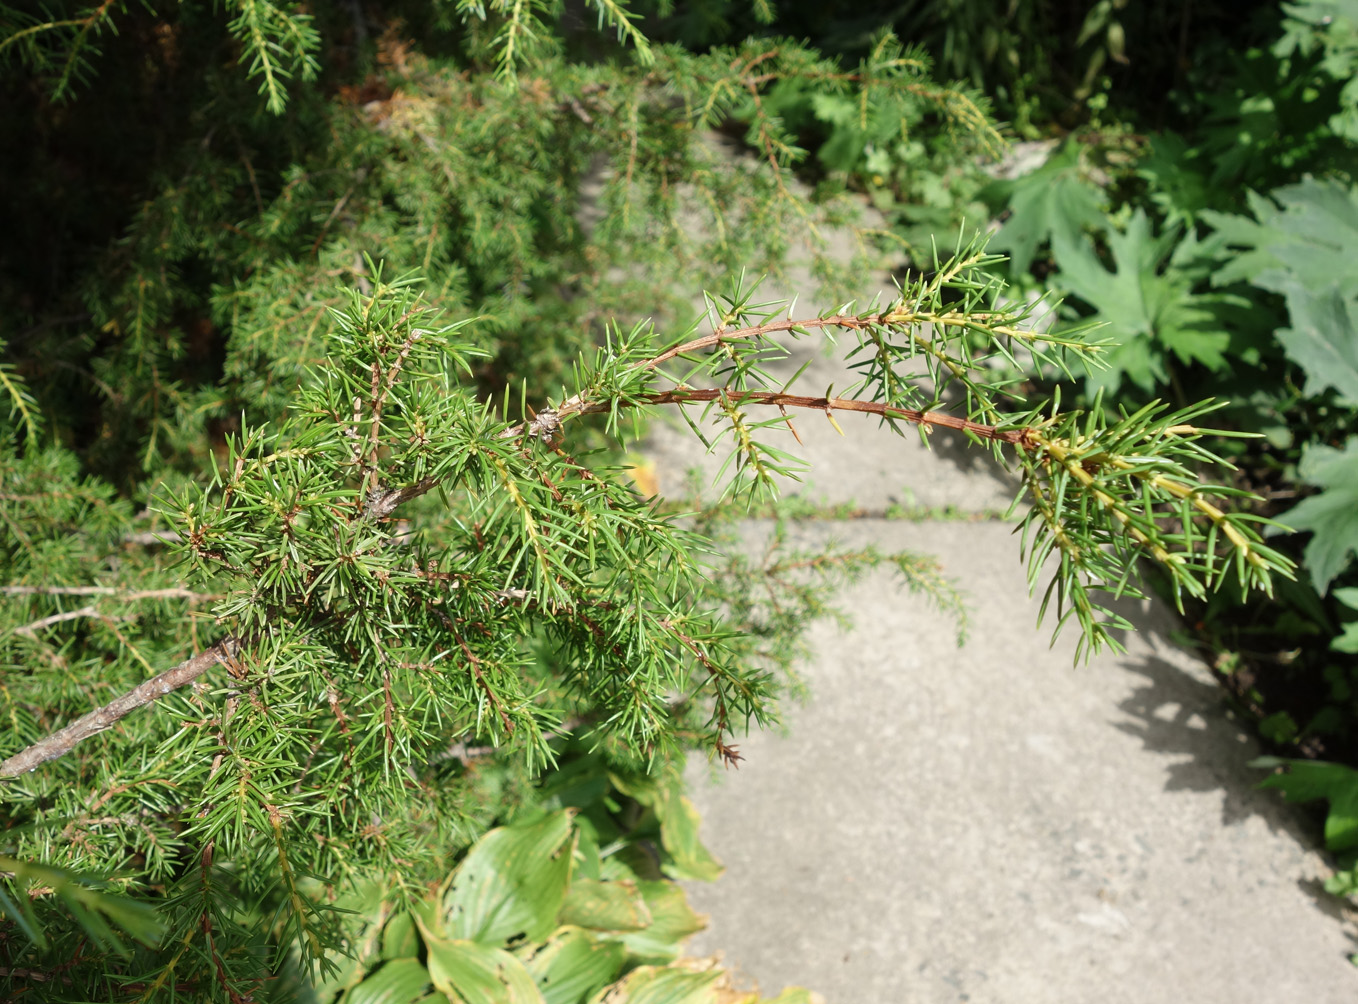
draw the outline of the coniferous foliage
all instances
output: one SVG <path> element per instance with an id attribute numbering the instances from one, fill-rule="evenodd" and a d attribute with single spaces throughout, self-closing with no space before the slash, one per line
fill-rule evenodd
<path id="1" fill-rule="evenodd" d="M 0 814 L 0 978 L 7 989 L 59 999 L 282 1000 L 348 950 L 343 893 L 381 879 L 391 901 L 413 902 L 487 827 L 540 800 L 539 773 L 592 758 L 595 787 L 668 772 L 694 747 L 733 764 L 742 730 L 771 721 L 805 622 L 825 613 L 828 582 L 885 562 L 954 613 L 961 603 L 930 559 L 868 551 L 795 552 L 778 531 L 758 558 L 721 545 L 741 507 L 799 468 L 778 444 L 795 435 L 794 413 L 866 412 L 897 433 L 951 427 L 1017 467 L 1032 506 L 1024 539 L 1035 583 L 1056 559 L 1050 597 L 1093 648 L 1110 641 L 1102 594 L 1129 595 L 1138 559 L 1155 559 L 1191 594 L 1231 573 L 1252 588 L 1291 568 L 1197 479 L 1203 409 L 1075 412 L 1019 398 L 1021 366 L 1096 367 L 1105 347 L 1088 332 L 1034 335 L 1029 310 L 1006 304 L 982 246 L 963 244 L 906 280 L 894 301 L 795 316 L 726 273 L 772 260 L 843 212 L 840 203 L 802 194 L 789 170 L 803 154 L 763 97 L 787 79 L 866 108 L 883 92 L 906 96 L 920 127 L 980 148 L 996 137 L 979 104 L 928 79 L 927 61 L 884 36 L 856 69 L 781 39 L 695 53 L 647 42 L 621 4 L 591 6 L 620 45 L 561 29 L 538 4 L 408 5 L 409 22 L 372 23 L 362 4 L 306 18 L 297 7 L 242 1 L 224 7 L 103 4 L 38 21 L 3 6 L 5 73 L 36 100 L 5 127 L 36 141 L 11 163 L 34 202 L 17 217 L 45 251 L 34 264 L 7 248 L 1 455 Z M 730 451 L 726 502 L 686 518 L 639 493 L 620 462 L 632 416 L 677 408 L 711 447 Z M 77 204 L 98 204 L 99 219 L 71 239 L 76 209 L 58 208 L 64 226 L 44 235 L 36 217 L 73 196 L 48 169 L 91 170 L 68 146 L 82 130 L 114 127 L 111 98 L 163 110 L 149 124 L 128 120 L 140 166 L 100 149 L 119 170 Z M 770 375 L 789 338 L 842 338 L 862 380 L 839 396 Z M 694 289 L 721 275 L 704 317 L 685 330 L 656 289 L 679 268 Z M 202 65 L 202 88 L 175 95 L 174 74 L 190 59 Z M 749 156 L 728 158 L 713 128 L 735 124 Z M 101 95 L 107 60 L 132 72 Z M 581 190 L 601 187 L 590 219 Z"/>
<path id="2" fill-rule="evenodd" d="M 1100 351 L 1097 341 L 1044 342 L 995 301 L 1001 287 L 974 278 L 987 256 L 964 249 L 886 307 L 796 320 L 738 290 L 714 303 L 715 326 L 662 350 L 651 326 L 611 334 L 562 399 L 522 417 L 477 398 L 466 376 L 476 352 L 400 281 L 350 293 L 324 349 L 325 362 L 305 375 L 289 416 L 272 428 L 246 427 L 232 439 L 212 481 L 165 488 L 154 503 L 177 566 L 163 588 L 6 586 L 36 605 L 92 596 L 123 607 L 118 616 L 92 602 L 13 626 L 8 637 L 27 667 L 5 690 L 21 749 L 0 765 L 18 858 L 124 868 L 124 880 L 159 902 L 169 941 L 193 948 L 189 958 L 146 952 L 101 973 L 126 987 L 205 986 L 215 971 L 222 992 L 258 985 L 273 964 L 260 938 L 323 962 L 339 937 L 338 919 L 316 893 L 358 873 L 419 875 L 467 833 L 465 804 L 482 778 L 442 751 L 471 741 L 502 749 L 523 779 L 555 758 L 554 738 L 577 735 L 633 769 L 664 769 L 690 744 L 734 763 L 738 732 L 770 720 L 777 670 L 788 658 L 768 609 L 802 618 L 818 610 L 806 591 L 776 588 L 790 570 L 862 569 L 883 555 L 783 556 L 770 547 L 757 571 L 771 586 L 767 606 L 735 602 L 749 584 L 749 565 L 705 562 L 708 540 L 638 497 L 617 470 L 572 455 L 576 429 L 597 414 L 614 437 L 634 408 L 702 406 L 697 435 L 715 418 L 732 454 L 734 493 L 765 491 L 796 465 L 767 439 L 793 409 L 874 413 L 891 426 L 950 427 L 1018 460 L 1033 507 L 1028 518 L 1033 578 L 1059 553 L 1052 589 L 1094 648 L 1108 641 L 1099 592 L 1128 595 L 1137 557 L 1151 556 L 1190 592 L 1235 568 L 1243 582 L 1268 587 L 1269 573 L 1291 569 L 1244 521 L 1217 508 L 1184 463 L 1204 455 L 1193 416 L 1148 409 L 1110 423 L 1101 411 L 1011 410 L 993 364 L 1023 346 L 1055 365 Z M 785 352 L 777 339 L 837 331 L 853 334 L 865 359 L 863 382 L 845 397 L 798 394 L 792 384 L 771 382 L 764 364 Z M 158 622 L 154 655 L 188 647 L 198 653 L 156 674 L 145 647 L 120 628 L 137 602 L 211 604 L 211 621 Z M 128 652 L 119 675 L 97 662 L 100 645 L 54 628 L 86 624 Z M 27 584 L 49 553 L 29 536 L 14 540 L 9 562 Z M 955 603 L 928 562 L 896 556 L 907 582 Z M 78 719 L 91 679 L 118 696 Z M 906 365 L 923 357 L 933 387 L 905 379 Z M 939 410 L 952 383 L 962 386 L 963 414 Z M 135 713 L 116 740 L 95 738 Z M 21 515 L 38 494 L 11 497 Z M 83 656 L 83 672 L 72 673 L 68 653 Z M 970 294 L 949 308 L 945 292 Z"/>

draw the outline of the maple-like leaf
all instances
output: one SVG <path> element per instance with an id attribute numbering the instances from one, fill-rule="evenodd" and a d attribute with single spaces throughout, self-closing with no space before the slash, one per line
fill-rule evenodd
<path id="1" fill-rule="evenodd" d="M 1105 268 L 1091 242 L 1083 237 L 1073 241 L 1062 235 L 1053 236 L 1053 253 L 1060 270 L 1056 280 L 1064 290 L 1097 310 L 1094 320 L 1106 325 L 1104 332 L 1118 347 L 1104 356 L 1110 367 L 1092 378 L 1092 385 L 1114 390 L 1123 376 L 1150 394 L 1168 379 L 1163 363 L 1165 350 L 1171 351 L 1185 364 L 1200 363 L 1213 371 L 1226 367 L 1225 352 L 1231 341 L 1219 317 L 1220 310 L 1241 305 L 1240 298 L 1224 293 L 1195 294 L 1194 289 L 1205 273 L 1197 264 L 1199 248 L 1194 237 L 1179 241 L 1179 227 L 1170 227 L 1156 238 L 1147 215 L 1139 209 L 1122 232 L 1110 228 L 1105 238 L 1114 264 L 1112 271 Z M 1175 267 L 1162 269 L 1168 259 Z"/>
<path id="2" fill-rule="evenodd" d="M 1085 227 L 1102 226 L 1101 191 L 1083 179 L 1080 162 L 1081 146 L 1071 141 L 1037 169 L 1012 181 L 999 182 L 991 186 L 983 197 L 992 200 L 997 196 L 1007 196 L 1009 217 L 989 244 L 989 250 L 1008 253 L 1014 275 L 1027 272 L 1040 246 L 1047 240 L 1073 242 L 1079 239 Z"/>
<path id="3" fill-rule="evenodd" d="M 1305 550 L 1305 560 L 1317 592 L 1324 594 L 1333 580 L 1358 552 L 1358 436 L 1350 436 L 1342 450 L 1322 445 L 1308 446 L 1299 467 L 1299 476 L 1302 481 L 1322 489 L 1319 493 L 1306 499 L 1280 517 L 1281 521 L 1299 531 L 1313 531 L 1313 536 Z"/>
<path id="4" fill-rule="evenodd" d="M 1250 192 L 1247 199 L 1254 218 L 1210 211 L 1202 214 L 1226 243 L 1241 252 L 1214 275 L 1214 284 L 1226 285 L 1243 279 L 1275 292 L 1284 292 L 1287 283 L 1300 281 L 1313 290 L 1352 283 L 1352 262 L 1358 254 L 1358 201 L 1349 189 L 1335 181 L 1310 179 L 1274 190 L 1266 197 Z"/>
<path id="5" fill-rule="evenodd" d="M 1337 286 L 1331 286 L 1318 293 L 1295 283 L 1287 290 L 1286 297 L 1291 326 L 1278 331 L 1277 336 L 1289 358 L 1298 364 L 1306 374 L 1305 394 L 1315 397 L 1331 386 L 1349 401 L 1358 402 L 1358 329 L 1354 322 L 1354 311 L 1358 306 L 1351 293 L 1347 295 Z"/>
<path id="6" fill-rule="evenodd" d="M 1330 646 L 1331 650 L 1352 654 L 1358 654 L 1358 619 L 1341 624 L 1341 633 L 1332 640 Z M 1333 595 L 1335 599 L 1354 612 L 1358 612 L 1358 587 L 1335 588 Z"/>
<path id="7" fill-rule="evenodd" d="M 1307 374 L 1306 394 L 1315 396 L 1331 386 L 1349 400 L 1358 401 L 1358 328 L 1353 321 L 1358 305 L 1358 286 L 1351 263 L 1358 259 L 1358 194 L 1338 182 L 1310 180 L 1277 189 L 1267 197 L 1251 194 L 1248 202 L 1255 219 L 1207 211 L 1203 216 L 1216 227 L 1219 240 L 1241 251 L 1212 278 L 1218 286 L 1243 279 L 1285 297 L 1292 325 L 1277 332 L 1285 353 Z"/>

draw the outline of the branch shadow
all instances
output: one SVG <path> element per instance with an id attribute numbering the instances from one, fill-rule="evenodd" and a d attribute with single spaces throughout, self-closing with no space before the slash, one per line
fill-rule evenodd
<path id="1" fill-rule="evenodd" d="M 993 481 L 1011 496 L 1017 493 L 1021 480 L 1012 472 L 996 461 L 989 451 L 969 441 L 964 433 L 949 429 L 939 429 L 931 438 L 931 450 L 938 458 L 951 464 L 961 472 L 970 475 L 982 475 Z"/>
<path id="2" fill-rule="evenodd" d="M 1145 750 L 1177 758 L 1166 766 L 1165 790 L 1222 794 L 1222 826 L 1237 824 L 1252 817 L 1260 819 L 1272 833 L 1288 837 L 1300 847 L 1320 855 L 1333 867 L 1333 860 L 1323 847 L 1324 803 L 1299 805 L 1284 801 L 1276 792 L 1258 788 L 1266 773 L 1248 764 L 1264 752 L 1252 729 L 1231 711 L 1225 690 L 1215 681 L 1211 667 L 1184 664 L 1199 657 L 1183 650 L 1172 634 L 1179 625 L 1176 613 L 1159 602 L 1125 601 L 1112 605 L 1157 649 L 1176 649 L 1177 662 L 1156 655 L 1116 659 L 1118 669 L 1141 680 L 1117 707 L 1125 718 L 1110 723 L 1119 730 L 1138 739 Z M 1320 879 L 1299 879 L 1298 885 L 1324 914 L 1338 922 L 1353 947 L 1358 949 L 1358 913 L 1345 901 L 1326 892 Z"/>
<path id="3" fill-rule="evenodd" d="M 1167 791 L 1224 792 L 1223 823 L 1228 825 L 1259 815 L 1273 830 L 1287 833 L 1307 845 L 1318 846 L 1320 830 L 1308 814 L 1258 786 L 1267 774 L 1247 764 L 1264 752 L 1254 732 L 1229 709 L 1227 692 L 1216 682 L 1213 670 L 1175 636 L 1183 629 L 1177 613 L 1159 600 L 1123 599 L 1108 604 L 1111 609 L 1132 624 L 1136 633 L 1158 651 L 1170 653 L 1170 659 L 1155 655 L 1141 657 L 1123 656 L 1115 662 L 1121 670 L 1143 680 L 1119 706 L 1127 720 L 1112 723 L 1121 731 L 1139 739 L 1147 751 L 1184 757 L 1168 769 Z M 1129 632 L 1110 632 L 1125 648 Z"/>
<path id="4" fill-rule="evenodd" d="M 1252 734 L 1225 706 L 1221 689 L 1211 681 L 1196 678 L 1179 665 L 1158 657 L 1119 660 L 1119 668 L 1143 681 L 1117 706 L 1127 719 L 1113 723 L 1117 729 L 1138 739 L 1148 751 L 1181 758 L 1167 767 L 1166 791 L 1223 792 L 1222 824 L 1234 825 L 1252 816 L 1261 816 L 1274 831 L 1283 831 L 1303 842 L 1314 843 L 1320 831 L 1275 794 L 1256 787 L 1266 774 L 1247 765 L 1263 752 Z"/>
<path id="5" fill-rule="evenodd" d="M 1118 708 L 1126 718 L 1111 723 L 1115 728 L 1138 739 L 1145 750 L 1178 758 L 1166 766 L 1165 790 L 1222 794 L 1222 826 L 1238 824 L 1252 817 L 1262 820 L 1272 833 L 1290 838 L 1301 848 L 1319 854 L 1331 868 L 1335 865 L 1323 842 L 1324 803 L 1300 805 L 1285 802 L 1277 793 L 1257 787 L 1267 774 L 1247 764 L 1263 752 L 1255 735 L 1228 707 L 1224 690 L 1211 679 L 1205 666 L 1202 677 L 1166 659 L 1154 656 L 1117 660 L 1117 668 L 1141 680 Z M 1319 911 L 1339 923 L 1351 947 L 1344 958 L 1352 957 L 1358 949 L 1358 912 L 1345 901 L 1326 892 L 1322 880 L 1309 878 L 1297 882 Z M 1152 610 L 1145 631 L 1156 635 L 1168 610 Z"/>

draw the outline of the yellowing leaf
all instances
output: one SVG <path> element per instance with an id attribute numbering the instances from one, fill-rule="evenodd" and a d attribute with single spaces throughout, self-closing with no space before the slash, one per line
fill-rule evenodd
<path id="1" fill-rule="evenodd" d="M 721 976 L 720 971 L 692 972 L 681 969 L 644 966 L 630 972 L 627 977 L 605 993 L 592 998 L 590 1004 L 716 1004 L 715 985 Z"/>
<path id="2" fill-rule="evenodd" d="M 517 937 L 540 942 L 554 929 L 571 875 L 573 833 L 569 812 L 564 810 L 549 815 L 536 822 L 497 828 L 478 841 L 451 877 L 451 885 L 443 899 L 443 928 L 451 938 L 466 938 L 488 945 L 497 945 Z"/>
<path id="3" fill-rule="evenodd" d="M 664 871 L 670 878 L 711 881 L 719 877 L 724 868 L 700 841 L 699 834 L 700 818 L 691 801 L 684 796 L 682 782 L 676 778 L 664 780 L 625 778 L 610 774 L 611 781 L 618 789 L 654 811 L 660 826 L 662 844 L 672 860 L 662 865 Z"/>
<path id="4" fill-rule="evenodd" d="M 627 951 L 619 942 L 599 940 L 578 927 L 563 927 L 525 961 L 525 966 L 537 983 L 545 1004 L 577 1004 L 615 979 L 623 967 Z"/>
<path id="5" fill-rule="evenodd" d="M 706 918 L 692 910 L 682 889 L 670 881 L 644 881 L 636 883 L 652 919 L 650 926 L 640 931 L 630 932 L 615 936 L 634 955 L 644 961 L 667 961 L 678 957 L 683 940 L 706 927 Z"/>
<path id="6" fill-rule="evenodd" d="M 429 976 L 434 986 L 458 1004 L 545 1004 L 536 982 L 520 960 L 507 951 L 464 939 L 444 939 L 435 936 L 427 930 L 421 930 L 426 944 Z"/>
<path id="7" fill-rule="evenodd" d="M 414 958 L 402 958 L 386 962 L 349 991 L 344 998 L 345 1004 L 410 1004 L 422 997 L 432 981 L 426 966 Z"/>
<path id="8" fill-rule="evenodd" d="M 654 463 L 646 460 L 639 460 L 627 468 L 626 472 L 638 491 L 643 497 L 650 498 L 660 495 L 658 475 Z"/>
<path id="9" fill-rule="evenodd" d="M 616 931 L 631 931 L 645 929 L 651 922 L 652 918 L 635 882 L 623 880 L 615 881 L 599 881 L 577 877 L 572 883 L 560 915 L 561 922 L 595 930 Z"/>
<path id="10" fill-rule="evenodd" d="M 682 794 L 682 788 L 678 784 L 661 788 L 654 808 L 660 821 L 662 842 L 674 861 L 663 868 L 671 878 L 710 881 L 717 879 L 725 869 L 702 843 L 699 836 L 700 816 L 691 801 Z"/>
<path id="11" fill-rule="evenodd" d="M 802 987 L 787 987 L 775 998 L 768 999 L 762 1004 L 825 1004 L 823 996 Z"/>

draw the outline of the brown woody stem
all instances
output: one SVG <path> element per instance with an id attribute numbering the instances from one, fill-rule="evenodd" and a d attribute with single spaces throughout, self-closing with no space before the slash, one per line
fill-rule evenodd
<path id="1" fill-rule="evenodd" d="M 677 388 L 669 391 L 659 392 L 642 398 L 643 403 L 656 405 L 698 403 L 716 401 L 723 398 L 734 403 L 803 408 L 822 411 L 848 411 L 901 419 L 924 426 L 948 428 L 971 433 L 979 437 L 1021 446 L 1027 442 L 1024 429 L 1005 429 L 960 418 L 946 413 L 921 411 L 854 399 L 800 396 L 768 391 L 699 390 L 686 388 Z M 597 413 L 609 410 L 608 404 L 591 404 L 581 407 L 579 414 Z"/>
<path id="2" fill-rule="evenodd" d="M 105 705 L 87 714 L 47 737 L 0 763 L 0 778 L 15 777 L 35 769 L 43 763 L 63 756 L 82 740 L 108 729 L 136 709 L 151 703 L 198 678 L 217 663 L 233 658 L 240 649 L 239 639 L 227 637 L 212 647 L 194 656 L 177 666 L 150 679 Z"/>

